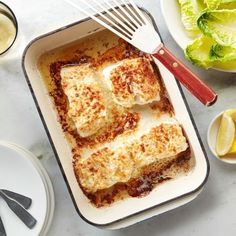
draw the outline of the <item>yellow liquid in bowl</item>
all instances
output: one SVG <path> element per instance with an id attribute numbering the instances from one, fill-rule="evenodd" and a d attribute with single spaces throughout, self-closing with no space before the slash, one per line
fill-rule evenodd
<path id="1" fill-rule="evenodd" d="M 11 45 L 15 37 L 16 33 L 16 29 L 14 23 L 8 17 L 3 14 L 0 14 L 0 53 L 2 53 L 7 49 L 8 49 L 10 45 Z"/>

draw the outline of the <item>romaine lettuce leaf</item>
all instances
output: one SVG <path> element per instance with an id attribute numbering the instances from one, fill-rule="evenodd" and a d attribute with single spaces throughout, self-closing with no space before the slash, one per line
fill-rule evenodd
<path id="1" fill-rule="evenodd" d="M 211 61 L 212 60 L 217 60 L 222 62 L 233 61 L 231 60 L 236 60 L 236 49 L 228 46 L 223 46 L 218 44 L 214 44 L 211 49 L 210 54 Z"/>
<path id="2" fill-rule="evenodd" d="M 203 0 L 178 0 L 178 1 L 180 5 L 181 15 L 181 19 L 186 30 L 190 32 L 191 33 L 198 33 L 200 32 L 197 25 L 197 20 L 200 15 L 205 8 L 205 4 L 204 4 Z"/>
<path id="3" fill-rule="evenodd" d="M 236 0 L 225 0 L 222 2 L 221 3 L 218 8 L 219 9 L 233 9 L 231 10 L 236 9 Z"/>
<path id="4" fill-rule="evenodd" d="M 189 44 L 185 50 L 185 57 L 193 64 L 204 68 L 208 68 L 212 66 L 212 61 L 210 57 L 210 52 L 212 47 L 215 43 L 215 41 L 209 37 L 205 36 L 201 36 L 195 40 L 190 44 Z"/>
<path id="5" fill-rule="evenodd" d="M 222 1 L 223 0 L 204 0 L 204 1 L 206 4 L 208 9 L 213 10 L 214 10 L 218 8 Z"/>
<path id="6" fill-rule="evenodd" d="M 222 4 L 227 3 L 231 3 L 236 2 L 236 0 L 220 0 Z"/>
<path id="7" fill-rule="evenodd" d="M 228 10 L 224 9 L 226 10 L 218 10 L 208 11 L 204 13 L 199 17 L 198 22 L 198 26 L 203 33 L 207 36 L 211 37 L 219 44 L 225 46 L 229 46 L 233 48 L 236 48 L 236 9 L 232 10 Z"/>
<path id="8" fill-rule="evenodd" d="M 222 9 L 226 8 L 226 10 L 228 5 L 229 7 L 231 2 L 232 3 L 236 2 L 236 0 L 204 0 L 204 1 L 207 6 L 208 10 L 214 10 L 218 8 L 219 8 L 220 4 L 221 6 Z"/>

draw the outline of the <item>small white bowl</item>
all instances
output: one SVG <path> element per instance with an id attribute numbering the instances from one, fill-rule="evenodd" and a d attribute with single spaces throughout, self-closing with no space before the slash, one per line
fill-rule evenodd
<path id="1" fill-rule="evenodd" d="M 223 157 L 219 157 L 216 152 L 216 143 L 218 132 L 220 125 L 221 119 L 224 112 L 222 112 L 214 118 L 210 124 L 208 130 L 207 139 L 209 147 L 213 155 L 218 159 L 223 162 L 231 164 L 236 164 L 236 154 L 228 154 Z"/>
<path id="2" fill-rule="evenodd" d="M 180 8 L 179 8 L 177 0 L 161 0 L 161 8 L 162 14 L 164 18 L 169 31 L 171 35 L 178 45 L 184 50 L 190 42 L 191 43 L 194 39 L 195 38 L 189 36 L 186 31 L 182 23 L 181 18 Z M 222 63 L 211 69 L 213 69 L 226 72 L 235 73 L 236 73 L 236 69 L 230 69 L 232 68 L 236 68 L 236 62 L 228 62 L 223 65 Z"/>

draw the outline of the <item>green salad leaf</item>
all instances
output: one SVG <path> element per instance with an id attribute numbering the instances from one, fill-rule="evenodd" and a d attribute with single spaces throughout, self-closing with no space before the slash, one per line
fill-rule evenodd
<path id="1" fill-rule="evenodd" d="M 233 61 L 231 60 L 236 60 L 236 49 L 228 46 L 223 46 L 218 44 L 214 44 L 211 49 L 210 54 L 211 61 L 212 60 L 217 60 L 222 62 Z"/>
<path id="2" fill-rule="evenodd" d="M 219 65 L 217 66 L 223 65 L 225 68 L 225 63 L 236 62 L 236 49 L 228 46 L 223 46 L 219 44 L 216 43 L 212 38 L 205 36 L 201 36 L 188 45 L 185 50 L 185 57 L 193 64 L 204 68 L 207 69 L 215 65 Z"/>
<path id="3" fill-rule="evenodd" d="M 222 0 L 221 4 L 219 5 L 218 9 L 233 9 L 231 10 L 236 9 L 236 0 Z"/>
<path id="4" fill-rule="evenodd" d="M 193 64 L 201 67 L 208 68 L 215 66 L 228 69 L 235 68 L 236 64 L 236 0 L 175 0 L 179 2 L 183 24 L 187 32 L 196 33 L 191 35 L 197 38 L 187 46 L 185 50 L 185 57 Z"/>
<path id="5" fill-rule="evenodd" d="M 221 2 L 222 4 L 227 3 L 231 3 L 236 2 L 236 0 L 221 0 Z"/>
<path id="6" fill-rule="evenodd" d="M 204 0 L 204 1 L 206 4 L 208 9 L 213 10 L 214 10 L 218 8 L 222 1 L 223 0 Z"/>
<path id="7" fill-rule="evenodd" d="M 215 43 L 215 42 L 212 38 L 205 36 L 201 36 L 195 40 L 190 44 L 189 44 L 185 50 L 185 55 L 188 60 L 193 64 L 204 68 L 210 68 L 212 65 L 212 61 L 210 57 L 210 52 L 212 47 Z"/>
<path id="8" fill-rule="evenodd" d="M 218 10 L 208 11 L 202 14 L 199 18 L 197 22 L 200 29 L 203 33 L 204 34 L 212 38 L 219 44 L 225 46 L 229 46 L 233 48 L 236 48 L 236 9 L 232 10 L 225 9 L 223 10 Z"/>
<path id="9" fill-rule="evenodd" d="M 186 30 L 193 34 L 198 33 L 200 32 L 198 27 L 197 24 L 197 20 L 198 18 L 201 14 L 205 7 L 203 0 L 178 0 L 179 4 L 180 4 L 181 18 L 184 26 Z"/>
<path id="10" fill-rule="evenodd" d="M 227 4 L 229 7 L 231 3 L 235 3 L 236 1 L 236 0 L 204 0 L 204 1 L 206 5 L 208 10 L 214 10 L 219 8 L 221 4 L 222 5 L 221 8 L 222 7 L 224 8 L 222 9 L 227 8 Z"/>

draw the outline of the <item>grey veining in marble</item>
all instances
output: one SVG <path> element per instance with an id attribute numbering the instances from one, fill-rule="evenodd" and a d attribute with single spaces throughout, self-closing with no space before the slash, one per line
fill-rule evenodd
<path id="1" fill-rule="evenodd" d="M 127 235 L 132 236 L 146 235 L 183 236 L 188 235 L 197 236 L 202 235 L 227 236 L 236 235 L 236 167 L 224 164 L 213 158 L 207 146 L 206 137 L 208 124 L 215 115 L 226 108 L 236 107 L 236 74 L 224 73 L 212 70 L 206 71 L 188 64 L 198 75 L 218 92 L 220 100 L 212 107 L 206 108 L 193 98 L 185 91 L 188 102 L 209 157 L 211 166 L 210 177 L 205 189 L 198 198 L 191 203 L 175 210 L 122 230 L 114 231 L 105 231 L 89 225 L 79 218 L 75 210 L 69 195 L 40 119 L 37 112 L 32 98 L 24 78 L 21 66 L 21 54 L 23 49 L 29 41 L 38 35 L 81 19 L 83 16 L 62 0 L 4 0 L 15 12 L 19 22 L 19 44 L 16 50 L 0 60 L 0 139 L 6 140 L 17 143 L 28 149 L 38 156 L 42 156 L 41 162 L 47 170 L 53 182 L 56 196 L 56 205 L 55 216 L 48 236 L 62 236 L 66 235 L 73 236 L 90 236 L 94 235 L 117 236 Z M 160 5 L 158 0 L 135 1 L 143 6 L 153 14 L 165 43 L 180 59 L 184 60 L 182 51 L 173 40 L 169 34 L 161 14 Z"/>

